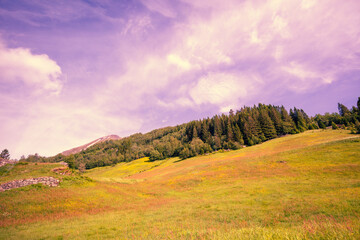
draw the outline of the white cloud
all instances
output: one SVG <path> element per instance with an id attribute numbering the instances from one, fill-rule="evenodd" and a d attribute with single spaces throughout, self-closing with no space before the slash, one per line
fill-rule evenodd
<path id="1" fill-rule="evenodd" d="M 236 102 L 238 98 L 243 98 L 247 96 L 248 92 L 248 86 L 251 79 L 242 79 L 233 74 L 225 73 L 211 73 L 206 76 L 201 78 L 195 87 L 190 90 L 190 95 L 194 102 L 199 105 L 201 104 L 208 103 L 218 105 L 220 106 L 225 104 L 229 104 L 233 102 Z"/>
<path id="2" fill-rule="evenodd" d="M 15 84 L 22 83 L 31 88 L 33 92 L 37 93 L 48 92 L 55 94 L 59 94 L 62 88 L 62 82 L 60 79 L 62 73 L 59 65 L 45 54 L 38 55 L 36 54 L 32 54 L 29 49 L 21 48 L 8 48 L 1 44 L 0 45 L 0 81 Z"/>
<path id="3" fill-rule="evenodd" d="M 315 88 L 324 84 L 328 84 L 332 82 L 334 79 L 334 73 L 330 71 L 326 72 L 318 72 L 314 70 L 311 70 L 310 68 L 295 62 L 292 62 L 286 66 L 282 66 L 282 70 L 288 73 L 294 77 L 288 84 L 288 87 L 293 90 L 297 92 L 303 92 L 309 89 L 314 88 Z"/>
<path id="4" fill-rule="evenodd" d="M 142 97 L 145 93 L 155 96 L 157 92 L 171 85 L 184 86 L 188 91 L 182 92 L 178 88 L 176 97 L 166 100 L 170 102 L 154 101 L 159 105 L 170 108 L 175 106 L 186 107 L 207 103 L 223 108 L 237 100 L 228 96 L 239 94 L 246 96 L 261 96 L 265 85 L 268 92 L 274 91 L 281 86 L 284 91 L 306 91 L 336 81 L 337 72 L 359 67 L 359 58 L 355 55 L 359 48 L 359 29 L 354 23 L 359 22 L 360 18 L 356 13 L 359 5 L 354 1 L 344 4 L 331 0 L 319 2 L 310 0 L 228 1 L 210 0 L 212 1 L 182 0 L 194 8 L 188 8 L 186 22 L 177 23 L 168 38 L 163 39 L 166 43 L 160 51 L 147 48 L 146 55 L 128 62 L 126 72 L 115 76 L 109 82 L 108 88 L 121 89 L 135 89 L 132 93 L 125 91 L 122 97 L 133 103 L 134 107 L 145 101 Z M 168 1 L 150 1 L 149 7 L 168 16 L 174 16 L 174 9 L 168 5 Z M 198 83 L 194 86 L 196 79 Z"/>
<path id="5" fill-rule="evenodd" d="M 253 43 L 257 43 L 255 44 L 260 43 L 261 43 L 261 41 L 258 36 L 258 34 L 256 30 L 252 31 L 251 34 L 250 41 Z"/>
<path id="6" fill-rule="evenodd" d="M 305 68 L 305 67 L 300 65 L 300 64 L 293 62 L 292 62 L 288 65 L 290 66 L 285 66 L 284 65 L 283 70 L 301 79 L 314 78 L 318 78 L 320 77 L 319 74 L 306 69 Z"/>
<path id="7" fill-rule="evenodd" d="M 177 55 L 175 54 L 169 54 L 167 57 L 168 62 L 177 66 L 185 70 L 189 70 L 191 69 L 191 65 L 187 60 L 183 59 Z"/>
<path id="8" fill-rule="evenodd" d="M 231 109 L 234 110 L 238 108 L 239 106 L 236 104 L 230 104 L 232 105 L 228 105 L 220 108 L 220 112 L 223 113 L 228 113 Z"/>
<path id="9" fill-rule="evenodd" d="M 288 25 L 287 21 L 282 17 L 277 15 L 276 15 L 273 20 L 273 22 L 272 26 L 274 30 L 274 32 L 278 32 L 284 39 L 292 37 L 287 27 Z"/>

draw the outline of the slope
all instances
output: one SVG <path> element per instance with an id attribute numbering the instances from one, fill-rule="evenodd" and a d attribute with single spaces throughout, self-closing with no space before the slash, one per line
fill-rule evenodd
<path id="1" fill-rule="evenodd" d="M 61 154 L 65 156 L 72 155 L 70 154 L 75 154 L 87 149 L 88 148 L 98 143 L 100 143 L 106 141 L 113 140 L 117 140 L 121 139 L 119 136 L 115 135 L 107 135 L 109 136 L 102 137 L 88 143 L 81 146 L 70 149 L 62 152 Z"/>
<path id="2" fill-rule="evenodd" d="M 360 203 L 360 139 L 358 135 L 351 135 L 346 131 L 327 131 L 308 131 L 304 133 L 276 139 L 254 146 L 235 151 L 200 156 L 180 161 L 176 158 L 152 162 L 142 159 L 129 163 L 108 167 L 93 169 L 86 174 L 99 180 L 83 184 L 64 185 L 56 189 L 31 189 L 27 191 L 15 190 L 0 193 L 1 226 L 0 239 L 37 239 L 41 238 L 86 239 L 112 238 L 129 239 L 269 239 L 358 239 L 360 235 L 359 227 Z"/>
<path id="3" fill-rule="evenodd" d="M 230 151 L 226 152 L 222 151 L 215 153 L 193 158 L 182 160 L 178 158 L 172 158 L 164 160 L 154 161 L 148 161 L 148 158 L 144 158 L 128 163 L 121 163 L 115 166 L 96 168 L 88 171 L 86 175 L 94 179 L 107 181 L 112 180 L 123 181 L 126 179 L 152 180 L 157 179 L 167 180 L 169 178 L 186 174 L 193 174 L 194 171 L 207 170 L 207 168 L 219 165 L 236 165 L 244 159 L 250 159 L 256 157 L 268 156 L 294 150 L 325 143 L 354 137 L 354 135 L 349 135 L 347 131 L 335 131 L 313 130 L 297 135 L 292 135 L 272 140 L 262 144 L 235 151 Z"/>

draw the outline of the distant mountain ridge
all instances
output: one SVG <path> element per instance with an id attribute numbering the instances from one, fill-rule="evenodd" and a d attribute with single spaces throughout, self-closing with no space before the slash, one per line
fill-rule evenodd
<path id="1" fill-rule="evenodd" d="M 65 156 L 72 155 L 70 154 L 75 154 L 87 149 L 88 148 L 94 145 L 94 144 L 110 140 L 118 140 L 122 138 L 116 135 L 109 135 L 97 139 L 93 141 L 78 147 L 73 148 L 69 150 L 63 151 L 61 154 Z"/>

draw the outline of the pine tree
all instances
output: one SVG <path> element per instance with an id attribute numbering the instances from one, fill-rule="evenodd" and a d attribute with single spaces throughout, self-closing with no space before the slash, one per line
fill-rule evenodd
<path id="1" fill-rule="evenodd" d="M 290 110 L 290 115 L 295 123 L 298 130 L 298 131 L 302 132 L 306 130 L 307 130 L 307 128 L 305 118 L 301 110 L 299 109 L 294 108 L 294 111 Z"/>
<path id="2" fill-rule="evenodd" d="M 299 110 L 296 111 L 297 119 L 297 126 L 299 130 L 303 132 L 303 131 L 307 130 L 306 121 L 304 114 L 303 116 L 303 111 Z"/>
<path id="3" fill-rule="evenodd" d="M 198 136 L 197 130 L 195 125 L 193 128 L 192 140 L 199 137 Z"/>
<path id="4" fill-rule="evenodd" d="M 282 122 L 282 134 L 287 134 L 292 133 L 295 129 L 295 127 L 292 119 L 284 107 L 282 106 L 280 110 Z"/>
<path id="5" fill-rule="evenodd" d="M 269 115 L 271 119 L 274 124 L 276 131 L 277 135 L 282 135 L 283 133 L 283 125 L 281 120 L 281 116 L 278 110 L 275 109 L 275 107 L 271 106 L 269 113 Z"/>
<path id="6" fill-rule="evenodd" d="M 247 145 L 251 146 L 255 144 L 253 138 L 254 140 L 254 136 L 252 132 L 251 127 L 249 122 L 245 122 L 244 125 L 244 138 L 246 145 Z"/>
<path id="7" fill-rule="evenodd" d="M 219 118 L 220 117 L 216 115 L 213 119 L 214 125 L 214 136 L 221 136 L 222 134 L 222 130 L 221 123 Z"/>
<path id="8" fill-rule="evenodd" d="M 233 132 L 232 127 L 230 122 L 230 118 L 228 118 L 228 121 L 226 127 L 226 138 L 227 142 L 230 142 L 234 140 L 233 136 Z"/>
<path id="9" fill-rule="evenodd" d="M 348 108 L 344 105 L 340 103 L 338 103 L 338 108 L 340 116 L 344 117 L 345 116 L 350 115 L 350 112 Z"/>
<path id="10" fill-rule="evenodd" d="M 259 119 L 259 111 L 257 107 L 255 105 L 254 107 L 251 111 L 251 117 L 248 118 L 248 122 L 253 136 L 252 140 L 254 141 L 254 144 L 256 144 L 266 140 L 266 139 L 262 131 L 261 125 Z"/>
<path id="11" fill-rule="evenodd" d="M 234 140 L 240 144 L 241 145 L 245 144 L 244 143 L 244 140 L 242 134 L 238 125 L 236 123 L 233 128 L 234 130 L 233 129 L 234 135 Z"/>
<path id="12" fill-rule="evenodd" d="M 234 113 L 233 109 L 230 109 L 229 114 L 230 119 L 231 118 L 234 117 Z"/>
<path id="13" fill-rule="evenodd" d="M 277 137 L 276 130 L 273 123 L 270 118 L 265 109 L 261 109 L 263 110 L 260 110 L 260 114 L 259 119 L 262 130 L 266 139 L 271 139 Z"/>
<path id="14" fill-rule="evenodd" d="M 202 123 L 201 128 L 201 140 L 202 138 L 203 142 L 205 142 L 209 144 L 211 144 L 211 136 L 207 122 L 207 121 L 204 120 Z"/>

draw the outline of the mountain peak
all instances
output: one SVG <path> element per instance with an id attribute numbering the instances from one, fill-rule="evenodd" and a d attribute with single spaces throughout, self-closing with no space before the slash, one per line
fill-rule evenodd
<path id="1" fill-rule="evenodd" d="M 60 154 L 62 154 L 66 156 L 73 154 L 75 154 L 87 149 L 95 144 L 106 141 L 113 140 L 118 140 L 122 138 L 116 135 L 109 135 L 97 139 L 86 144 L 82 145 L 78 147 L 73 148 L 69 150 L 64 151 Z"/>

